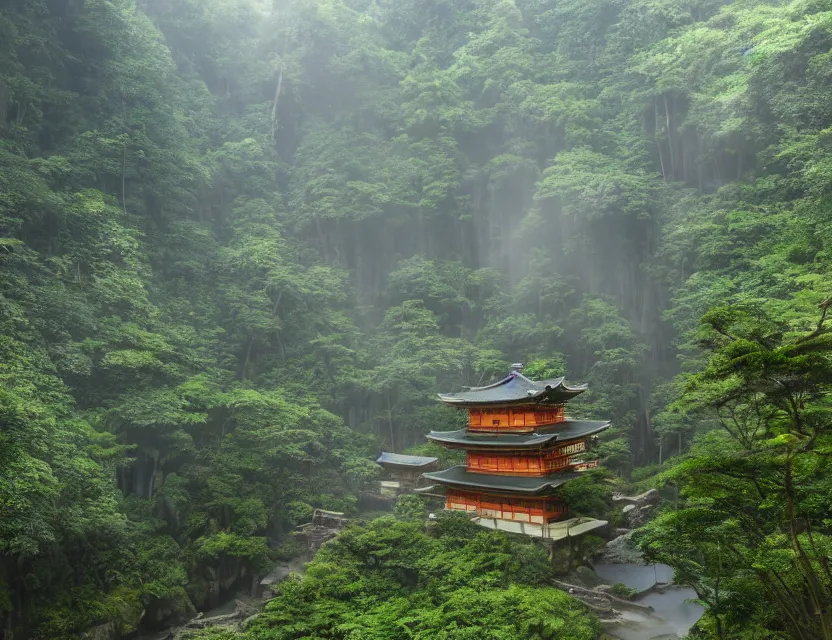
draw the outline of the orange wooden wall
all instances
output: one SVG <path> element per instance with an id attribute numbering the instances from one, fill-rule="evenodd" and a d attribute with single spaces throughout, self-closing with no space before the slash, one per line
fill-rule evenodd
<path id="1" fill-rule="evenodd" d="M 466 451 L 466 466 L 469 471 L 479 473 L 526 476 L 542 476 L 554 472 L 570 468 L 570 457 L 586 450 L 586 440 L 581 440 L 576 442 L 570 442 L 551 449 L 526 453 L 514 452 L 498 452 Z"/>
<path id="2" fill-rule="evenodd" d="M 568 511 L 566 504 L 556 498 L 551 497 L 539 498 L 519 498 L 504 496 L 497 496 L 449 489 L 446 501 L 446 508 L 471 512 L 475 512 L 485 517 L 494 517 L 507 520 L 513 520 L 525 522 L 549 522 L 563 519 L 567 517 Z"/>
<path id="3" fill-rule="evenodd" d="M 557 456 L 537 454 L 533 455 L 514 455 L 467 452 L 467 467 L 469 471 L 493 474 L 533 476 L 541 476 L 566 468 L 569 460 L 569 456 Z"/>
<path id="4" fill-rule="evenodd" d="M 565 422 L 564 408 L 562 405 L 548 407 L 544 409 L 537 409 L 529 407 L 524 407 L 516 409 L 509 408 L 487 409 L 469 409 L 469 430 L 474 431 L 484 431 L 529 432 L 533 431 L 538 427 Z"/>

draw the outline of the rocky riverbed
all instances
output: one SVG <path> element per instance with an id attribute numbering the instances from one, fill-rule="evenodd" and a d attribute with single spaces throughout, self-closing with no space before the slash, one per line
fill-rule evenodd
<path id="1" fill-rule="evenodd" d="M 645 606 L 646 610 L 621 609 L 616 617 L 608 621 L 605 627 L 609 634 L 622 640 L 672 640 L 685 636 L 704 613 L 704 607 L 692 601 L 697 595 L 691 588 L 672 585 L 673 569 L 665 565 L 615 564 L 598 563 L 593 569 L 605 584 L 622 584 L 641 593 L 631 602 Z"/>
<path id="2" fill-rule="evenodd" d="M 704 613 L 704 608 L 695 602 L 696 594 L 692 589 L 673 584 L 674 573 L 671 567 L 664 565 L 647 565 L 639 549 L 632 542 L 632 529 L 641 526 L 651 517 L 659 501 L 659 495 L 654 489 L 638 496 L 615 495 L 614 500 L 622 505 L 629 527 L 614 531 L 617 535 L 594 560 L 591 567 L 581 566 L 564 579 L 553 581 L 554 586 L 564 590 L 583 602 L 603 621 L 607 638 L 622 640 L 676 640 L 686 635 Z M 613 589 L 613 585 L 624 585 L 636 593 L 632 598 L 620 597 L 621 591 Z"/>
<path id="3" fill-rule="evenodd" d="M 607 637 L 622 640 L 676 640 L 685 636 L 704 613 L 703 606 L 690 601 L 697 596 L 692 589 L 672 585 L 673 570 L 665 565 L 647 565 L 635 563 L 610 563 L 600 562 L 592 568 L 581 567 L 563 580 L 555 580 L 552 584 L 583 602 L 602 620 Z M 632 599 L 614 595 L 612 586 L 621 583 L 638 592 Z"/>

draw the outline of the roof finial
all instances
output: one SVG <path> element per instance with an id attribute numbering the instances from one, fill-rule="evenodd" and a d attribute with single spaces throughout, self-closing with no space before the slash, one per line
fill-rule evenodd
<path id="1" fill-rule="evenodd" d="M 511 365 L 512 371 L 519 373 L 524 369 L 524 364 L 522 363 L 515 363 Z"/>

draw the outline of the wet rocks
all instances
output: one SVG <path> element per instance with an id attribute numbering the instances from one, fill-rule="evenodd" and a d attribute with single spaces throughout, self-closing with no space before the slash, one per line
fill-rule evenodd
<path id="1" fill-rule="evenodd" d="M 638 507 L 646 505 L 657 505 L 660 501 L 660 493 L 655 489 L 651 489 L 646 492 L 635 496 L 625 496 L 621 494 L 614 495 L 612 499 L 613 501 L 636 506 Z"/>
<path id="2" fill-rule="evenodd" d="M 622 512 L 626 517 L 629 528 L 634 529 L 642 526 L 651 518 L 654 505 L 650 504 L 646 504 L 639 506 L 628 504 L 622 510 Z"/>
<path id="3" fill-rule="evenodd" d="M 589 588 L 594 588 L 600 586 L 603 582 L 599 576 L 590 568 L 585 566 L 581 566 L 574 570 L 574 579 L 579 582 L 579 584 Z"/>
<path id="4" fill-rule="evenodd" d="M 120 636 L 117 626 L 115 622 L 108 622 L 92 628 L 80 634 L 80 638 L 83 640 L 114 640 Z"/>
<path id="5" fill-rule="evenodd" d="M 613 496 L 613 501 L 624 504 L 622 511 L 627 520 L 628 528 L 633 529 L 643 526 L 652 516 L 654 509 L 660 502 L 660 496 L 657 490 L 653 489 L 636 496 L 625 496 L 620 494 Z"/>
<path id="6" fill-rule="evenodd" d="M 172 630 L 166 636 L 168 640 L 189 640 L 193 638 L 201 637 L 200 631 L 210 627 L 220 627 L 232 630 L 243 630 L 243 620 L 249 620 L 257 613 L 257 609 L 246 602 L 237 599 L 234 611 L 230 613 L 206 617 L 201 613 L 180 627 Z"/>
<path id="7" fill-rule="evenodd" d="M 336 537 L 349 521 L 343 513 L 327 511 L 316 509 L 313 515 L 312 525 L 308 533 L 308 547 L 310 554 L 316 553 L 324 543 Z"/>
<path id="8" fill-rule="evenodd" d="M 597 559 L 602 562 L 613 564 L 641 564 L 643 561 L 643 554 L 636 548 L 631 539 L 632 532 L 621 535 L 607 543 L 603 551 L 598 555 Z"/>

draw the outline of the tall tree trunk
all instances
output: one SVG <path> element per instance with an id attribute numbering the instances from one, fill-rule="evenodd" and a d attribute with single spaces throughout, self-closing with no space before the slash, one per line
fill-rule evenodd
<path id="1" fill-rule="evenodd" d="M 155 453 L 151 456 L 152 462 L 151 472 L 148 481 L 147 498 L 148 500 L 152 499 L 154 487 L 156 470 L 157 470 L 158 458 L 158 453 L 154 452 Z"/>
<path id="2" fill-rule="evenodd" d="M 249 341 L 244 361 L 241 372 L 241 380 L 244 381 L 247 379 L 247 372 L 249 364 L 250 363 L 253 344 L 255 337 L 252 335 Z"/>
<path id="3" fill-rule="evenodd" d="M 654 137 L 656 141 L 657 150 L 659 158 L 661 171 L 663 179 L 666 183 L 667 179 L 667 173 L 665 167 L 661 146 L 661 142 L 659 136 L 659 113 L 657 96 L 654 95 Z"/>
<path id="4" fill-rule="evenodd" d="M 283 41 L 283 44 L 277 81 L 271 116 L 270 135 L 272 140 L 276 145 L 276 136 L 278 128 L 278 117 L 279 99 L 282 91 L 282 87 L 285 65 L 285 60 L 290 38 L 288 29 Z"/>
<path id="5" fill-rule="evenodd" d="M 125 217 L 127 215 L 126 202 L 126 191 L 125 186 L 126 176 L 125 178 L 126 170 L 126 143 L 123 147 L 123 155 L 122 178 L 122 195 L 123 213 Z"/>
<path id="6" fill-rule="evenodd" d="M 284 68 L 284 63 L 282 58 L 281 60 L 278 77 L 271 116 L 270 135 L 272 141 L 276 142 L 276 136 L 278 125 L 278 111 L 279 99 L 282 87 Z"/>
<path id="7" fill-rule="evenodd" d="M 673 138 L 671 128 L 671 123 L 670 112 L 666 92 L 664 95 L 664 101 L 666 122 L 670 160 L 670 176 L 672 180 L 675 176 L 675 168 L 676 164 L 673 143 Z"/>

